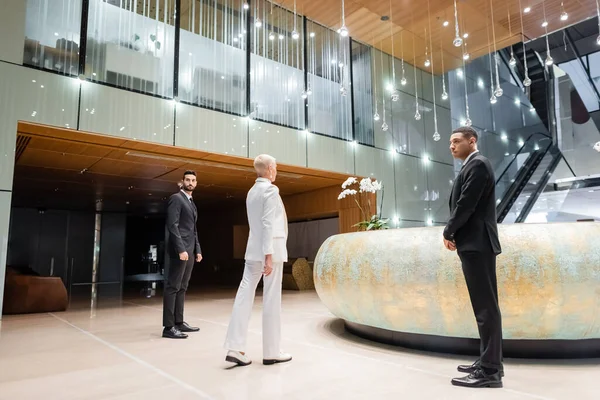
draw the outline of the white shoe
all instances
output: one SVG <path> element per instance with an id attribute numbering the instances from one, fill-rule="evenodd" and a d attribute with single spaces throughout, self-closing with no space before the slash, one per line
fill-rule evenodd
<path id="1" fill-rule="evenodd" d="M 281 352 L 277 358 L 269 359 L 263 359 L 263 364 L 266 365 L 272 365 L 278 363 L 283 363 L 288 362 L 292 360 L 292 356 L 290 354 Z"/>
<path id="2" fill-rule="evenodd" d="M 241 353 L 242 352 L 234 351 L 230 351 L 227 353 L 226 360 L 227 362 L 231 362 L 236 364 L 240 366 L 246 366 L 251 364 L 252 362 L 246 355 Z"/>

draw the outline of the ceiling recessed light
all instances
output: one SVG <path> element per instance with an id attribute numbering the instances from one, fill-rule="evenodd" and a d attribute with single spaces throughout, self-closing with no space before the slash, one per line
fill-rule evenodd
<path id="1" fill-rule="evenodd" d="M 525 13 L 529 13 L 531 11 L 531 7 L 525 7 L 524 12 Z"/>
<path id="2" fill-rule="evenodd" d="M 444 27 L 447 27 L 449 25 L 449 21 L 444 21 L 443 24 Z"/>
<path id="3" fill-rule="evenodd" d="M 469 37 L 469 34 L 468 33 L 464 33 L 463 35 L 463 39 L 464 37 L 465 39 Z"/>

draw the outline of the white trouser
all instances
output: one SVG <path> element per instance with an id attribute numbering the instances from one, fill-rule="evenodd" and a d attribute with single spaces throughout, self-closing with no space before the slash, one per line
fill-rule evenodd
<path id="1" fill-rule="evenodd" d="M 246 347 L 248 326 L 254 302 L 256 288 L 263 274 L 264 267 L 262 262 L 246 261 L 242 280 L 238 289 L 235 300 L 224 347 L 229 350 L 244 352 Z M 263 359 L 269 359 L 278 358 L 280 354 L 281 328 L 281 301 L 283 266 L 283 262 L 272 262 L 273 271 L 269 276 L 265 276 L 263 282 Z"/>

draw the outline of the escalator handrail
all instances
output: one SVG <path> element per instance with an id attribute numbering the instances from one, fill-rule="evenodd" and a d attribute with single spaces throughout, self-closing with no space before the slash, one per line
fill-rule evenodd
<path id="1" fill-rule="evenodd" d="M 512 160 L 511 161 L 500 175 L 496 180 L 496 186 L 501 181 L 504 176 L 516 160 L 518 155 L 520 155 L 523 151 L 533 136 L 537 135 L 541 135 L 545 137 L 550 139 L 550 137 L 540 132 L 535 132 L 537 133 L 533 133 L 529 136 L 521 147 L 514 156 Z"/>
<path id="2" fill-rule="evenodd" d="M 550 146 L 544 153 L 544 158 L 549 151 L 552 155 L 552 160 L 548 165 L 542 176 L 542 180 L 538 182 L 536 190 L 533 192 L 523 208 L 520 212 L 515 221 L 515 223 L 523 223 L 526 219 L 531 210 L 539 197 L 544 190 L 549 180 L 551 175 L 562 158 L 562 153 L 557 146 Z M 556 151 L 553 155 L 552 150 Z"/>

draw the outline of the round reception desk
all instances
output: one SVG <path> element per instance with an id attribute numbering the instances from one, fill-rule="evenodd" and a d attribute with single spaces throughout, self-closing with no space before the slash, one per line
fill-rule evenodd
<path id="1" fill-rule="evenodd" d="M 384 342 L 431 350 L 464 353 L 477 353 L 479 346 L 477 327 L 457 254 L 442 247 L 442 227 L 428 227 L 352 233 L 332 236 L 322 244 L 314 264 L 314 281 L 319 297 L 334 315 L 344 320 L 348 329 L 361 336 Z M 537 357 L 600 357 L 600 223 L 581 222 L 575 223 L 498 225 L 503 252 L 497 259 L 498 290 L 503 321 L 504 354 L 508 356 Z"/>

